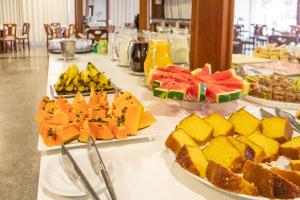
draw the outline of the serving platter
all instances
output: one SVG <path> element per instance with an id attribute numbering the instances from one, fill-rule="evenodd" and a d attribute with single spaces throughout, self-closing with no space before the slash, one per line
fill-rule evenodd
<path id="1" fill-rule="evenodd" d="M 221 188 L 219 188 L 214 185 L 205 178 L 202 178 L 193 174 L 182 167 L 175 161 L 176 160 L 176 156 L 171 150 L 167 149 L 166 150 L 168 155 L 175 163 L 176 168 L 183 172 L 188 176 L 216 190 L 229 196 L 232 196 L 233 199 L 239 199 L 260 200 L 262 199 L 264 200 L 269 199 L 261 196 L 253 196 L 232 192 L 228 191 Z M 283 169 L 287 169 L 287 166 L 289 166 L 289 159 L 283 156 L 279 156 L 278 160 L 268 163 L 273 167 L 278 167 Z M 255 106 L 246 106 L 244 109 L 259 119 L 263 118 L 260 112 L 260 108 Z M 275 115 L 274 109 L 267 108 L 263 108 L 266 110 L 271 113 Z M 298 133 L 294 131 L 293 134 L 293 138 L 296 137 L 300 136 L 300 133 Z M 269 166 L 265 164 L 264 164 L 262 165 Z M 237 174 L 240 175 L 242 174 Z"/>
<path id="2" fill-rule="evenodd" d="M 149 127 L 139 130 L 137 135 L 135 136 L 128 136 L 127 138 L 121 139 L 101 140 L 96 140 L 95 143 L 98 144 L 113 144 L 121 142 L 125 142 L 134 141 L 138 142 L 140 140 L 145 139 L 149 138 L 147 139 L 155 138 L 157 132 L 159 132 L 160 128 L 157 124 L 159 123 L 155 123 Z M 45 145 L 41 136 L 39 134 L 38 145 L 38 150 L 42 152 L 47 151 L 58 150 L 62 147 L 58 146 L 54 146 L 50 147 Z M 66 147 L 70 148 L 83 147 L 87 145 L 87 143 L 85 143 L 79 142 L 75 140 L 75 141 L 65 144 Z"/>
<path id="3" fill-rule="evenodd" d="M 264 107 L 274 108 L 276 107 L 284 109 L 292 110 L 296 110 L 300 109 L 300 104 L 298 103 L 282 102 L 270 100 L 260 98 L 248 95 L 246 95 L 243 99 L 252 103 L 254 103 Z"/>
<path id="4" fill-rule="evenodd" d="M 62 96 L 66 98 L 71 98 L 75 97 L 76 93 L 77 92 L 67 92 L 69 93 L 61 92 L 57 92 L 54 87 L 54 84 L 51 84 L 49 85 L 50 89 L 51 97 L 55 99 L 59 97 L 60 96 Z M 119 89 L 113 82 L 112 84 L 113 88 L 109 90 L 103 90 L 109 94 L 112 94 L 116 92 L 116 91 L 120 91 L 120 87 Z M 90 95 L 90 91 L 86 91 L 88 92 L 82 92 L 83 97 L 84 96 L 88 96 Z"/>

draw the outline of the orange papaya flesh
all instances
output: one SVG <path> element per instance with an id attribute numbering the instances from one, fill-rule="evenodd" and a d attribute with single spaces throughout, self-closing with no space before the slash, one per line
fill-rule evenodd
<path id="1" fill-rule="evenodd" d="M 57 126 L 46 124 L 41 124 L 40 129 L 40 135 L 42 136 L 43 140 L 46 145 L 47 146 L 51 146 L 60 145 L 62 141 L 62 140 L 59 133 L 60 132 L 64 129 L 63 128 L 62 126 Z"/>
<path id="2" fill-rule="evenodd" d="M 113 139 L 114 137 L 112 133 L 110 127 L 109 129 L 108 124 L 107 122 L 99 121 L 89 121 L 89 126 L 92 134 L 98 139 L 102 139 L 106 140 Z"/>
<path id="3" fill-rule="evenodd" d="M 142 105 L 140 101 L 132 94 L 129 92 L 125 92 L 118 97 L 114 99 L 113 104 L 113 109 L 114 109 L 118 108 L 121 104 L 125 104 L 124 103 L 129 101 L 133 103 L 134 104 Z"/>
<path id="4" fill-rule="evenodd" d="M 62 97 L 58 97 L 58 100 L 57 98 L 56 102 L 59 108 L 62 112 L 68 113 L 72 111 L 72 105 L 65 99 L 67 98 Z"/>
<path id="5" fill-rule="evenodd" d="M 62 131 L 61 131 L 57 133 L 60 137 L 63 143 L 66 143 L 71 141 L 77 138 L 78 138 L 79 134 L 80 134 L 78 128 L 76 126 L 72 125 L 67 125 L 69 126 L 65 126 Z"/>
<path id="6" fill-rule="evenodd" d="M 157 121 L 156 119 L 150 111 L 144 111 L 141 119 L 139 125 L 138 129 L 142 129 L 150 126 L 156 122 Z"/>
<path id="7" fill-rule="evenodd" d="M 78 92 L 75 97 L 72 103 L 73 110 L 71 111 L 74 112 L 77 114 L 80 114 L 87 115 L 88 111 L 88 106 L 85 99 L 80 92 Z"/>
<path id="8" fill-rule="evenodd" d="M 112 130 L 112 132 L 115 138 L 120 139 L 122 139 L 127 138 L 128 134 L 127 133 L 127 128 L 126 130 L 125 126 L 122 126 L 120 127 L 115 124 L 114 124 L 111 130 Z"/>
<path id="9" fill-rule="evenodd" d="M 87 143 L 88 141 L 89 136 L 92 136 L 95 141 L 96 139 L 96 138 L 94 134 L 93 135 L 90 129 L 88 120 L 86 118 L 82 124 L 82 126 L 80 128 L 80 133 L 78 139 L 80 142 L 84 142 Z"/>

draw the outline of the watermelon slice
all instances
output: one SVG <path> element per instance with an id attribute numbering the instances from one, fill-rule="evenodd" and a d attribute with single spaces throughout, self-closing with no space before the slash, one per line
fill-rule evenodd
<path id="1" fill-rule="evenodd" d="M 224 87 L 225 86 L 214 85 L 210 84 L 212 85 L 207 85 L 206 91 L 206 96 L 211 100 L 217 103 L 222 103 L 231 101 L 236 100 L 240 98 L 242 94 L 242 90 L 240 89 L 232 89 Z"/>
<path id="2" fill-rule="evenodd" d="M 208 64 L 205 64 L 203 68 L 199 68 L 195 69 L 191 72 L 192 75 L 197 77 L 198 76 L 206 75 L 210 75 L 212 71 L 211 70 L 211 65 L 207 63 Z"/>
<path id="3" fill-rule="evenodd" d="M 169 72 L 176 73 L 182 73 L 191 74 L 190 70 L 186 68 L 180 66 L 174 65 L 170 65 L 165 68 L 163 69 Z"/>
<path id="4" fill-rule="evenodd" d="M 222 72 L 217 72 L 211 75 L 211 77 L 218 81 L 228 79 L 236 76 L 236 73 L 234 69 L 228 69 L 230 70 L 220 71 Z"/>

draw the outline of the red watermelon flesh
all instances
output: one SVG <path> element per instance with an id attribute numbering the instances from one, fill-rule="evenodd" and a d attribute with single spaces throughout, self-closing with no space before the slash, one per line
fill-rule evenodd
<path id="1" fill-rule="evenodd" d="M 174 65 L 170 65 L 165 68 L 164 69 L 169 72 L 176 73 L 182 73 L 191 74 L 190 70 L 186 68 L 180 66 Z"/>
<path id="2" fill-rule="evenodd" d="M 232 69 L 228 69 L 230 70 L 220 71 L 222 72 L 217 72 L 211 75 L 211 77 L 218 81 L 221 80 L 223 80 L 231 78 L 235 76 L 236 76 L 235 73 L 236 72 Z"/>
<path id="3" fill-rule="evenodd" d="M 191 73 L 194 77 L 195 76 L 210 75 L 211 73 L 211 65 L 209 64 L 204 64 L 206 65 L 202 68 L 198 68 L 192 71 Z"/>
<path id="4" fill-rule="evenodd" d="M 170 72 L 163 71 L 159 69 L 156 69 L 149 73 L 149 79 L 147 84 L 150 86 L 152 86 L 154 80 L 171 79 L 173 79 L 175 81 L 185 83 L 193 84 L 192 76 L 187 74 L 174 73 Z"/>
<path id="5" fill-rule="evenodd" d="M 181 83 L 172 81 L 161 86 L 160 88 L 165 89 L 166 89 L 171 92 L 179 92 L 184 93 L 184 99 L 187 100 L 191 100 L 198 101 L 198 94 L 199 90 L 198 89 L 198 85 L 194 84 Z"/>

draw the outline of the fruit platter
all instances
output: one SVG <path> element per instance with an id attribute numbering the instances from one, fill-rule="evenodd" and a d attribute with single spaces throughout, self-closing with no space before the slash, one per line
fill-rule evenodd
<path id="1" fill-rule="evenodd" d="M 100 71 L 96 66 L 89 62 L 85 70 L 79 72 L 78 66 L 74 64 L 70 65 L 68 69 L 60 75 L 57 81 L 54 85 L 50 85 L 50 89 L 52 97 L 56 98 L 60 96 L 68 97 L 74 97 L 77 92 L 81 92 L 85 96 L 89 95 L 91 90 L 93 89 L 96 91 L 105 91 L 108 93 L 114 93 L 118 88 L 112 83 L 110 79 L 106 77 L 105 73 Z"/>
<path id="2" fill-rule="evenodd" d="M 41 151 L 56 149 L 59 149 L 61 144 L 63 143 L 70 147 L 81 146 L 88 142 L 89 136 L 92 136 L 96 140 L 96 143 L 103 143 L 152 137 L 154 131 L 148 128 L 156 122 L 156 119 L 150 111 L 146 110 L 137 98 L 129 92 L 116 92 L 113 100 L 110 106 L 109 102 L 107 92 L 96 92 L 92 88 L 88 104 L 80 92 L 77 93 L 72 103 L 71 103 L 63 97 L 59 97 L 55 100 L 51 100 L 48 96 L 42 98 L 38 106 L 38 112 L 35 116 L 35 120 L 39 123 L 39 135 L 40 133 L 38 148 Z"/>
<path id="3" fill-rule="evenodd" d="M 195 114 L 189 116 L 183 119 L 177 124 L 175 129 L 168 137 L 165 143 L 171 157 L 174 158 L 179 168 L 183 170 L 190 176 L 207 185 L 216 189 L 232 195 L 236 198 L 259 199 L 291 199 L 300 197 L 300 135 L 293 131 L 288 121 L 285 119 L 278 117 L 261 118 L 258 107 L 249 107 L 241 109 L 233 113 L 227 118 L 218 113 L 213 113 L 203 118 Z"/>
<path id="4" fill-rule="evenodd" d="M 211 65 L 207 64 L 202 68 L 199 68 L 192 71 L 182 67 L 174 65 L 170 65 L 165 68 L 155 68 L 150 71 L 146 79 L 146 85 L 153 89 L 153 95 L 158 97 L 179 100 L 198 102 L 202 102 L 206 101 L 216 103 L 223 103 L 233 101 L 241 98 L 247 94 L 249 90 L 249 83 L 237 75 L 234 69 L 213 73 L 211 71 Z"/>
<path id="5" fill-rule="evenodd" d="M 285 76 L 277 75 L 258 75 L 256 76 L 248 76 L 244 78 L 251 84 L 249 93 L 244 99 L 262 106 L 269 107 L 278 107 L 286 109 L 300 109 L 300 79 L 293 79 Z"/>

